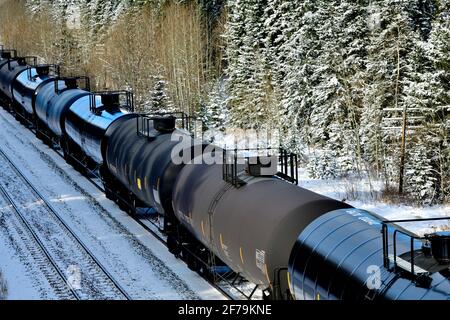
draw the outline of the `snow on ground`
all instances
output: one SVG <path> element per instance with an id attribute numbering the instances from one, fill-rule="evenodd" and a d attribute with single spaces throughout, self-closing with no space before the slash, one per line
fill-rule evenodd
<path id="1" fill-rule="evenodd" d="M 135 299 L 224 299 L 222 295 L 199 276 L 188 269 L 185 264 L 171 255 L 165 247 L 119 208 L 53 151 L 46 146 L 2 109 L 0 109 L 0 146 L 27 176 L 30 181 L 59 209 L 65 220 L 76 232 L 111 273 Z M 383 186 L 380 182 L 363 179 L 341 180 L 315 180 L 309 178 L 305 169 L 299 169 L 300 186 L 338 200 L 348 199 L 346 201 L 356 207 L 374 212 L 388 219 L 418 218 L 450 216 L 450 205 L 445 205 L 419 208 L 413 206 L 383 203 L 379 197 Z M 4 208 L 0 208 L 0 269 L 8 284 L 8 299 L 54 299 L 58 297 L 44 278 L 41 271 L 33 267 L 33 262 L 23 245 L 17 242 L 19 231 L 13 229 L 10 222 L 2 221 Z M 449 222 L 439 222 L 423 223 L 410 228 L 416 231 L 425 232 L 432 226 L 440 228 Z"/>
<path id="2" fill-rule="evenodd" d="M 11 115 L 0 108 L 0 146 L 12 159 L 28 178 L 62 215 L 65 220 L 114 277 L 134 299 L 225 299 L 220 293 L 197 274 L 188 269 L 186 265 L 168 252 L 167 248 L 152 236 L 135 221 L 123 212 L 88 181 L 65 162 L 62 158 L 36 138 L 31 132 L 15 121 Z M 23 250 L 14 245 L 14 241 L 7 241 L 8 234 L 0 227 L 0 267 L 8 284 L 9 299 L 54 299 L 55 297 L 38 275 L 40 271 L 34 269 Z"/>
<path id="3" fill-rule="evenodd" d="M 56 295 L 51 287 L 44 278 L 42 274 L 39 270 L 33 269 L 31 259 L 27 255 L 17 243 L 13 243 L 9 235 L 5 234 L 4 230 L 0 230 L 0 270 L 6 282 L 7 290 L 7 299 L 24 299 L 28 300 L 43 299 L 55 299 Z"/>
<path id="4" fill-rule="evenodd" d="M 383 188 L 383 183 L 379 181 L 370 181 L 366 178 L 356 179 L 358 178 L 335 180 L 322 180 L 309 178 L 307 171 L 303 168 L 299 170 L 299 186 L 338 200 L 346 200 L 346 202 L 357 208 L 364 209 L 377 214 L 389 220 L 425 218 L 450 217 L 450 205 L 445 205 L 425 206 L 421 207 L 403 204 L 393 204 L 384 202 L 380 199 Z M 439 229 L 448 229 L 450 226 L 450 218 L 449 220 L 424 222 L 418 223 L 402 223 L 401 226 L 421 234 L 432 231 L 434 228 Z"/>

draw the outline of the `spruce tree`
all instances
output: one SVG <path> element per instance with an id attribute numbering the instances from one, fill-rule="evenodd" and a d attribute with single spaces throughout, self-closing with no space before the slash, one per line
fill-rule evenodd
<path id="1" fill-rule="evenodd" d="M 421 84 L 423 88 L 420 99 L 426 103 L 428 107 L 425 116 L 426 121 L 425 130 L 425 134 L 429 137 L 426 141 L 426 146 L 433 151 L 431 155 L 433 160 L 433 166 L 438 186 L 438 199 L 442 201 L 448 201 L 450 197 L 450 141 L 449 137 L 450 133 L 450 31 L 450 18 L 449 14 L 450 6 L 449 2 L 441 2 L 438 8 L 439 11 L 433 25 L 426 50 L 427 56 L 431 64 L 428 71 L 423 74 Z"/>

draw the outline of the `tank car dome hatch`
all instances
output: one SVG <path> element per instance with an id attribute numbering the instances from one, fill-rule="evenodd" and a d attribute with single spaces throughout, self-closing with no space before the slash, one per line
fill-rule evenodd
<path id="1" fill-rule="evenodd" d="M 19 66 L 25 66 L 27 65 L 26 58 L 24 57 L 19 57 L 18 59 L 17 57 L 17 62 Z"/>
<path id="2" fill-rule="evenodd" d="M 1 58 L 4 59 L 11 59 L 12 57 L 11 52 L 1 52 Z"/>
<path id="3" fill-rule="evenodd" d="M 78 78 L 74 77 L 67 77 L 69 78 L 65 78 L 64 81 L 67 90 L 68 89 L 77 89 L 78 87 Z"/>
<path id="4" fill-rule="evenodd" d="M 431 244 L 431 252 L 433 257 L 441 264 L 450 264 L 450 231 L 443 231 L 441 232 L 437 232 L 430 234 L 426 235 L 427 240 L 429 240 Z"/>
<path id="5" fill-rule="evenodd" d="M 248 157 L 246 165 L 246 173 L 251 176 L 257 177 L 272 176 L 276 175 L 278 171 L 277 164 L 278 164 L 278 160 L 276 156 L 258 156 L 256 157 Z"/>
<path id="6" fill-rule="evenodd" d="M 120 95 L 117 93 L 103 93 L 99 96 L 101 96 L 101 101 L 104 107 L 107 108 L 119 108 L 120 106 Z"/>
<path id="7" fill-rule="evenodd" d="M 160 132 L 171 132 L 175 130 L 176 126 L 176 118 L 173 116 L 154 116 L 153 119 L 153 125 L 156 130 Z"/>
<path id="8" fill-rule="evenodd" d="M 37 66 L 35 67 L 36 71 L 39 76 L 44 76 L 49 75 L 50 71 L 50 66 L 48 65 L 40 65 L 42 66 Z"/>

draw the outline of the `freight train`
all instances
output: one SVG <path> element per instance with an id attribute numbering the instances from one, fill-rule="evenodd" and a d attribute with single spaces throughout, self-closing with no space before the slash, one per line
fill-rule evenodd
<path id="1" fill-rule="evenodd" d="M 264 297 L 268 299 L 340 299 L 357 300 L 434 299 L 450 299 L 450 234 L 442 231 L 419 236 L 399 225 L 404 221 L 388 221 L 374 214 L 297 186 L 296 156 L 281 150 L 266 156 L 272 160 L 271 165 L 263 164 L 263 156 L 244 157 L 244 162 L 239 162 L 236 150 L 212 148 L 226 160 L 222 163 L 208 164 L 204 161 L 194 161 L 200 156 L 191 150 L 207 150 L 212 144 L 194 139 L 185 124 L 189 119 L 185 115 L 169 114 L 142 115 L 134 112 L 132 93 L 125 91 L 90 92 L 89 79 L 82 77 L 61 77 L 58 66 L 37 64 L 35 58 L 18 56 L 16 51 L 1 48 L 0 67 L 1 105 L 13 113 L 20 122 L 33 129 L 37 136 L 45 142 L 61 149 L 67 162 L 86 175 L 97 172 L 104 186 L 106 196 L 130 214 L 136 214 L 140 208 L 152 208 L 164 221 L 161 228 L 167 237 L 167 245 L 170 252 L 186 261 L 188 267 L 210 278 L 224 270 L 229 270 L 264 289 Z M 174 152 L 192 161 L 177 163 L 173 161 Z M 182 148 L 173 135 L 191 142 Z M 274 158 L 281 163 L 273 165 Z"/>

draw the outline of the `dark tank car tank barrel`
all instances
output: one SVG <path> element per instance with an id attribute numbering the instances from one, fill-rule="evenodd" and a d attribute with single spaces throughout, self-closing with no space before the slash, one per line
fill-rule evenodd
<path id="1" fill-rule="evenodd" d="M 20 74 L 25 71 L 28 67 L 22 60 L 12 59 L 4 59 L 0 61 L 0 89 L 5 96 L 12 100 L 13 95 L 12 90 L 13 83 L 15 78 Z"/>
<path id="2" fill-rule="evenodd" d="M 190 164 L 185 166 L 174 185 L 173 194 L 174 211 L 182 224 L 204 244 L 234 270 L 241 273 L 252 282 L 268 287 L 274 283 L 274 273 L 277 268 L 286 267 L 292 248 L 299 233 L 316 218 L 325 213 L 336 209 L 351 207 L 346 204 L 295 186 L 273 177 L 247 177 L 245 186 L 238 188 L 223 180 L 223 165 Z"/>
<path id="3" fill-rule="evenodd" d="M 417 261 L 413 261 L 415 269 L 411 269 L 411 237 L 406 236 L 407 232 L 400 227 L 395 228 L 386 226 L 386 231 L 388 242 L 388 249 L 387 253 L 388 265 L 385 265 L 382 230 L 383 220 L 379 217 L 367 211 L 356 209 L 343 209 L 330 212 L 320 217 L 313 222 L 300 234 L 292 251 L 289 263 L 290 282 L 291 290 L 296 299 L 305 300 L 331 299 L 358 300 L 373 300 L 377 299 L 394 300 L 447 300 L 450 296 L 450 288 L 448 266 L 441 266 L 435 261 L 429 264 L 430 258 L 424 257 L 420 250 L 423 242 L 413 239 L 414 256 Z M 396 229 L 402 232 L 396 232 L 396 250 L 393 249 L 393 236 Z M 393 266 L 395 251 L 397 266 Z"/>
<path id="4" fill-rule="evenodd" d="M 280 173 L 278 163 L 265 164 L 259 160 L 268 160 L 258 156 L 254 164 L 228 166 L 206 163 L 202 153 L 206 149 L 215 151 L 213 158 L 228 158 L 225 151 L 211 144 L 192 139 L 191 132 L 174 127 L 178 120 L 173 114 L 139 115 L 133 112 L 133 97 L 129 91 L 113 91 L 92 93 L 87 84 L 84 90 L 79 87 L 79 78 L 62 78 L 50 72 L 51 66 L 28 64 L 26 58 L 19 58 L 14 50 L 7 50 L 0 46 L 0 96 L 2 104 L 53 148 L 57 143 L 64 150 L 64 158 L 78 170 L 88 176 L 93 173 L 102 179 L 106 195 L 129 213 L 137 213 L 137 206 L 151 207 L 163 218 L 169 251 L 185 260 L 189 268 L 209 277 L 216 270 L 227 273 L 231 270 L 270 292 L 268 298 L 372 300 L 421 299 L 449 300 L 450 296 L 450 233 L 436 232 L 420 237 L 367 211 L 356 209 L 347 204 L 298 187 L 298 171 L 291 165 L 298 160 L 282 152 Z M 182 124 L 190 117 L 182 114 Z M 199 267 L 196 259 L 202 259 L 203 267 Z"/>
<path id="5" fill-rule="evenodd" d="M 115 122 L 108 130 L 105 135 L 106 145 L 104 152 L 104 157 L 109 170 L 120 183 L 128 188 L 143 203 L 156 209 L 160 213 L 172 214 L 172 191 L 175 180 L 183 167 L 182 163 L 177 164 L 172 161 L 172 152 L 179 142 L 173 139 L 174 135 L 190 140 L 189 146 L 194 147 L 196 142 L 190 138 L 190 133 L 175 128 L 175 118 L 170 116 L 135 117 Z"/>
<path id="6" fill-rule="evenodd" d="M 103 158 L 102 151 L 104 147 L 106 131 L 116 121 L 124 117 L 134 117 L 134 114 L 130 113 L 118 106 L 114 105 L 105 105 L 102 100 L 102 96 L 93 93 L 86 96 L 82 96 L 71 104 L 70 108 L 66 112 L 65 120 L 64 124 L 67 137 L 82 149 L 84 153 L 95 162 L 99 164 L 103 163 Z M 95 109 L 92 108 L 94 103 Z"/>
<path id="7" fill-rule="evenodd" d="M 35 107 L 36 114 L 41 122 L 57 137 L 62 137 L 65 132 L 65 119 L 69 109 L 75 101 L 90 94 L 89 92 L 81 89 L 76 85 L 76 80 L 72 78 L 63 79 L 55 78 L 50 81 L 42 85 L 36 90 Z"/>

